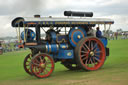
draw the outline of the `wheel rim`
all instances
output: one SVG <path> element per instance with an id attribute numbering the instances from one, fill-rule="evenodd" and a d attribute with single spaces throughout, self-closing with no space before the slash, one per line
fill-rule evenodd
<path id="1" fill-rule="evenodd" d="M 39 54 L 37 55 L 32 59 L 31 70 L 34 75 L 39 78 L 42 78 L 47 77 L 53 72 L 54 68 L 54 61 L 53 60 L 49 55 L 45 54 Z"/>
<path id="2" fill-rule="evenodd" d="M 32 73 L 30 67 L 32 56 L 33 55 L 29 54 L 25 57 L 24 64 L 24 69 L 28 74 L 32 75 Z"/>
<path id="3" fill-rule="evenodd" d="M 104 46 L 101 41 L 95 38 L 89 38 L 87 39 L 83 42 L 82 43 L 80 47 L 80 51 L 79 56 L 80 54 L 80 60 L 82 64 L 85 68 L 87 70 L 96 70 L 100 68 L 104 63 L 105 59 L 105 51 Z"/>

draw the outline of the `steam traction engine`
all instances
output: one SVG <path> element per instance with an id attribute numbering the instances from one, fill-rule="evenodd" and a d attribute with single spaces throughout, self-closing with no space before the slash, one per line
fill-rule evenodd
<path id="1" fill-rule="evenodd" d="M 114 22 L 114 21 L 110 19 L 98 18 L 92 18 L 93 14 L 92 12 L 80 12 L 66 11 L 65 10 L 64 15 L 69 17 L 60 17 L 62 18 L 56 17 L 40 17 L 40 15 L 35 15 L 35 17 L 19 17 L 15 18 L 12 22 L 12 26 L 17 28 L 19 42 L 20 41 L 22 40 L 24 47 L 30 48 L 31 52 L 31 53 L 26 56 L 24 62 L 24 68 L 27 73 L 31 75 L 35 75 L 36 77 L 41 78 L 47 77 L 53 72 L 54 68 L 54 63 L 59 61 L 67 68 L 71 70 L 76 70 L 83 69 L 89 71 L 93 71 L 99 69 L 104 63 L 106 59 L 106 56 L 110 55 L 109 54 L 109 48 L 107 48 L 107 39 L 104 37 L 97 37 L 89 35 L 88 32 L 90 27 L 92 28 L 96 26 L 104 25 L 104 26 L 106 30 L 106 25 L 109 25 L 109 29 Z M 41 34 L 42 30 L 45 32 L 46 36 L 45 37 L 43 36 L 42 38 Z M 23 30 L 20 34 L 20 28 L 23 28 Z"/>

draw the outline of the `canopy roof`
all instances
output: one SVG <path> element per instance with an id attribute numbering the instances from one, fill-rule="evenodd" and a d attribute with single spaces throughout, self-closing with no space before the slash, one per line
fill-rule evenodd
<path id="1" fill-rule="evenodd" d="M 34 27 L 38 25 L 40 25 L 42 27 L 47 27 L 51 26 L 58 27 L 62 27 L 67 26 L 65 27 L 72 26 L 77 26 L 88 25 L 103 24 L 113 24 L 114 22 L 113 20 L 106 18 L 85 18 L 67 17 L 66 18 L 60 17 L 38 17 L 40 18 L 36 17 L 19 17 L 15 18 L 12 22 L 12 26 L 15 27 L 19 27 L 17 26 L 22 27 L 26 26 L 29 27 Z"/>

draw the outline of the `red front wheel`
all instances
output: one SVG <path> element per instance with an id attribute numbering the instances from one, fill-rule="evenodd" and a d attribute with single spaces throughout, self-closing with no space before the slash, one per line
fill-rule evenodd
<path id="1" fill-rule="evenodd" d="M 40 54 L 35 55 L 32 60 L 31 63 L 31 71 L 35 76 L 39 78 L 43 78 L 47 77 L 51 75 L 54 69 L 54 62 L 52 58 L 52 57 L 47 54 L 43 53 L 38 53 Z"/>
<path id="2" fill-rule="evenodd" d="M 83 68 L 85 70 L 86 70 L 90 71 L 99 69 L 104 63 L 106 55 L 105 53 L 105 49 L 104 46 L 100 40 L 95 37 L 91 37 L 87 38 L 84 38 L 78 43 L 76 48 L 75 49 L 76 57 L 75 55 L 76 59 L 76 60 L 79 66 Z"/>

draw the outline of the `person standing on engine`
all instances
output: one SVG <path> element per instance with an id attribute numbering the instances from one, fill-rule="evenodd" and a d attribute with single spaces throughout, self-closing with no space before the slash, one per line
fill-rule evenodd
<path id="1" fill-rule="evenodd" d="M 96 37 L 101 38 L 102 36 L 102 32 L 101 32 L 99 27 L 97 27 L 96 30 L 97 30 L 96 33 Z"/>

